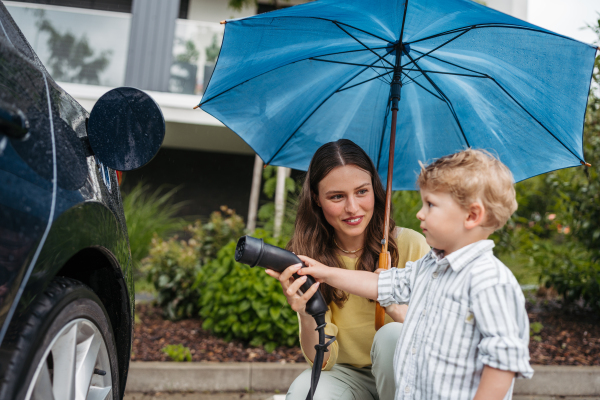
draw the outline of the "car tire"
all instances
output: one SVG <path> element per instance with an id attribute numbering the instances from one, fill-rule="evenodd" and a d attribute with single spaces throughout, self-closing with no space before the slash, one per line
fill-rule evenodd
<path id="1" fill-rule="evenodd" d="M 6 368 L 0 392 L 0 398 L 23 400 L 59 399 L 114 400 L 119 399 L 119 378 L 116 348 L 112 328 L 104 306 L 94 292 L 86 285 L 76 280 L 63 277 L 56 277 L 28 309 L 27 315 L 23 318 L 9 364 Z"/>

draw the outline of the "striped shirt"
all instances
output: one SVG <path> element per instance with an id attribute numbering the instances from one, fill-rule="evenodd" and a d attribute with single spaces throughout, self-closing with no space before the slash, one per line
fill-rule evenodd
<path id="1" fill-rule="evenodd" d="M 378 284 L 378 301 L 384 307 L 393 304 L 410 304 L 400 338 L 395 349 L 394 364 L 396 391 L 395 399 L 472 399 L 477 391 L 484 365 L 507 371 L 514 371 L 518 377 L 531 378 L 534 372 L 529 363 L 529 325 L 524 296 L 512 272 L 492 254 L 494 243 L 490 240 L 482 240 L 464 247 L 444 257 L 442 252 L 434 249 L 417 261 L 407 263 L 404 269 L 393 268 L 380 273 Z M 512 399 L 512 385 L 505 398 Z"/>

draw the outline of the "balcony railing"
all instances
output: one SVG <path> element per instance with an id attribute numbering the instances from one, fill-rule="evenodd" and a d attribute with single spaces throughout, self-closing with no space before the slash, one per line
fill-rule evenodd
<path id="1" fill-rule="evenodd" d="M 131 18 L 131 14 L 90 10 L 75 8 L 12 2 L 6 1 L 4 4 L 38 56 L 56 81 L 115 87 L 124 85 Z"/>
<path id="2" fill-rule="evenodd" d="M 123 86 L 127 61 L 131 18 L 130 14 L 6 1 L 5 5 L 40 59 L 56 81 L 112 87 Z M 170 70 L 169 85 L 169 92 L 185 94 L 202 94 L 211 76 L 219 52 L 225 26 L 215 23 L 178 19 L 176 23 L 174 43 L 172 48 L 173 62 Z"/>
<path id="3" fill-rule="evenodd" d="M 214 23 L 178 19 L 176 23 L 175 36 L 173 47 L 173 58 L 169 86 L 169 91 L 174 93 L 195 94 L 202 94 L 214 69 L 215 62 L 219 53 L 224 31 L 224 26 Z"/>

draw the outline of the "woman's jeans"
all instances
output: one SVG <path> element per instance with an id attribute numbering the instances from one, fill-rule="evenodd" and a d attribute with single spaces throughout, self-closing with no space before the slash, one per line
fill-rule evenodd
<path id="1" fill-rule="evenodd" d="M 395 348 L 401 332 L 402 323 L 388 323 L 376 333 L 371 350 L 372 367 L 357 368 L 347 364 L 337 364 L 329 371 L 322 371 L 313 400 L 393 400 L 395 393 L 393 362 Z M 307 369 L 300 374 L 291 385 L 286 396 L 286 400 L 305 400 L 310 387 L 311 369 Z"/>

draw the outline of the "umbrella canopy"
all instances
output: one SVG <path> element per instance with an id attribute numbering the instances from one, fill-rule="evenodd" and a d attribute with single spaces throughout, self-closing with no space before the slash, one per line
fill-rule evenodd
<path id="1" fill-rule="evenodd" d="M 243 138 L 266 163 L 306 170 L 313 154 L 322 144 L 342 138 L 350 139 L 363 148 L 374 161 L 382 178 L 387 176 L 391 123 L 390 108 L 391 82 L 395 72 L 401 80 L 401 96 L 398 107 L 393 182 L 393 190 L 414 190 L 420 160 L 425 162 L 470 147 L 491 150 L 509 167 L 518 181 L 552 170 L 580 165 L 583 161 L 582 138 L 584 117 L 596 48 L 538 27 L 468 0 L 344 0 L 321 0 L 247 18 L 227 21 L 223 43 L 217 64 L 200 106 Z"/>

